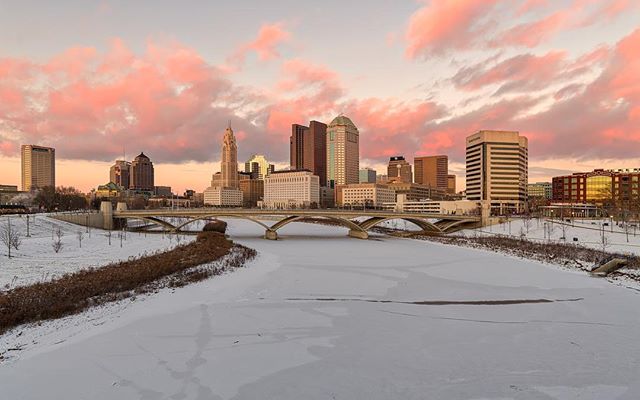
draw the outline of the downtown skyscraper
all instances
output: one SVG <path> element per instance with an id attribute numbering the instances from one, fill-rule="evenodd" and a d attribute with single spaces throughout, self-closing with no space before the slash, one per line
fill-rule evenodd
<path id="1" fill-rule="evenodd" d="M 327 132 L 327 185 L 331 187 L 348 184 L 359 183 L 359 131 L 353 122 L 347 116 L 341 115 L 333 119 L 334 120 L 328 125 Z"/>
<path id="2" fill-rule="evenodd" d="M 327 125 L 317 121 L 310 121 L 309 127 L 297 124 L 292 124 L 292 133 L 290 139 L 290 168 L 294 170 L 307 169 L 320 178 L 320 186 L 326 186 L 327 178 L 327 138 L 326 140 Z"/>

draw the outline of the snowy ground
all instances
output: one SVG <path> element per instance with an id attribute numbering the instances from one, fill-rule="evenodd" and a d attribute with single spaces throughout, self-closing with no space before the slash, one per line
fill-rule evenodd
<path id="1" fill-rule="evenodd" d="M 230 222 L 230 235 L 238 242 L 259 250 L 259 257 L 247 268 L 173 291 L 168 290 L 131 302 L 124 302 L 32 328 L 22 328 L 0 338 L 0 346 L 24 344 L 24 350 L 11 353 L 13 358 L 0 365 L 1 398 L 11 399 L 499 399 L 635 399 L 640 398 L 640 292 L 615 286 L 605 280 L 485 251 L 416 240 L 377 236 L 370 240 L 347 239 L 345 228 L 295 223 L 282 228 L 280 241 L 261 240 L 262 229 L 249 221 Z M 490 301 L 511 300 L 517 304 L 451 304 L 457 301 Z M 546 299 L 552 302 L 526 303 L 517 301 Z"/>
<path id="2" fill-rule="evenodd" d="M 465 230 L 458 233 L 466 236 L 479 235 L 505 235 L 520 238 L 522 233 L 528 240 L 543 241 L 547 240 L 547 232 L 551 231 L 550 238 L 554 241 L 564 243 L 571 243 L 602 250 L 602 237 L 604 233 L 607 243 L 606 252 L 616 252 L 640 255 L 640 229 L 629 228 L 627 233 L 624 228 L 616 225 L 615 220 L 612 224 L 609 219 L 603 220 L 575 220 L 571 222 L 560 222 L 556 219 L 553 223 L 544 219 L 530 219 L 528 230 L 526 219 L 514 218 L 510 222 L 472 230 Z M 547 228 L 544 227 L 547 222 Z"/>
<path id="3" fill-rule="evenodd" d="M 147 253 L 166 250 L 175 246 L 177 242 L 175 235 L 150 234 L 126 232 L 121 242 L 118 231 L 111 234 L 111 246 L 105 231 L 91 228 L 88 234 L 85 227 L 56 220 L 43 215 L 30 216 L 30 237 L 26 237 L 26 217 L 11 216 L 12 228 L 20 230 L 22 237 L 22 244 L 17 251 L 12 249 L 12 258 L 7 258 L 8 249 L 0 245 L 0 291 L 8 288 L 52 279 L 65 273 L 76 271 L 83 268 L 102 266 L 112 262 Z M 61 229 L 63 247 L 57 254 L 52 247 L 57 227 Z M 183 243 L 193 240 L 193 236 L 181 235 L 179 240 Z M 77 235 L 80 231 L 84 235 L 81 248 Z M 0 226 L 7 222 L 7 216 L 0 217 Z"/>

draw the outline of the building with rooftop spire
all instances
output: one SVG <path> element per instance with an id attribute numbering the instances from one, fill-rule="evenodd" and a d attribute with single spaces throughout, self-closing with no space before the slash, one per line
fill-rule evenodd
<path id="1" fill-rule="evenodd" d="M 231 121 L 225 131 L 223 141 L 221 163 L 221 186 L 223 187 L 237 189 L 239 188 L 238 181 L 237 144 L 231 125 Z"/>
<path id="2" fill-rule="evenodd" d="M 205 205 L 218 206 L 241 206 L 243 202 L 243 192 L 240 190 L 238 172 L 237 153 L 237 145 L 230 121 L 223 137 L 223 142 L 220 167 L 221 171 L 213 175 L 211 185 L 204 192 L 203 196 Z"/>
<path id="3" fill-rule="evenodd" d="M 339 115 L 328 125 L 326 137 L 327 143 L 327 185 L 333 187 L 346 184 L 359 183 L 359 131 L 353 122 L 347 117 L 343 115 Z"/>

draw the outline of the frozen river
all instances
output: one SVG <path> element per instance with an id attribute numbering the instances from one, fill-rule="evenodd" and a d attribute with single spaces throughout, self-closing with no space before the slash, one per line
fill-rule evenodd
<path id="1" fill-rule="evenodd" d="M 232 221 L 229 228 L 232 238 L 259 251 L 259 257 L 244 269 L 171 292 L 167 290 L 130 304 L 113 314 L 93 319 L 75 317 L 46 334 L 37 335 L 38 328 L 28 328 L 21 336 L 39 342 L 23 350 L 14 360 L 0 364 L 0 397 L 8 399 L 493 399 L 640 399 L 640 292 L 613 285 L 607 281 L 493 253 L 414 240 L 377 236 L 370 240 L 349 239 L 343 228 L 293 223 L 282 229 L 280 241 L 258 239 L 263 230 L 248 221 Z"/>

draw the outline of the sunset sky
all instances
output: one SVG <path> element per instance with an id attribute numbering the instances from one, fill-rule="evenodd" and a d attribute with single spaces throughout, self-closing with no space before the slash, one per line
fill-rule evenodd
<path id="1" fill-rule="evenodd" d="M 530 182 L 549 180 L 550 176 L 596 168 L 640 167 L 640 0 L 496 0 L 228 1 L 0 1 L 0 184 L 20 184 L 20 144 L 38 144 L 57 148 L 57 185 L 71 185 L 85 191 L 108 181 L 108 166 L 125 151 L 129 160 L 143 150 L 156 165 L 156 185 L 168 185 L 181 192 L 187 187 L 202 191 L 219 168 L 220 142 L 229 119 L 238 137 L 239 161 L 259 152 L 281 167 L 288 165 L 288 140 L 292 123 L 306 123 L 311 119 L 328 122 L 340 112 L 350 117 L 360 130 L 361 167 L 385 168 L 389 155 L 403 155 L 412 162 L 414 155 L 448 154 L 460 188 L 464 183 L 464 137 L 480 129 L 518 130 L 529 138 Z"/>

